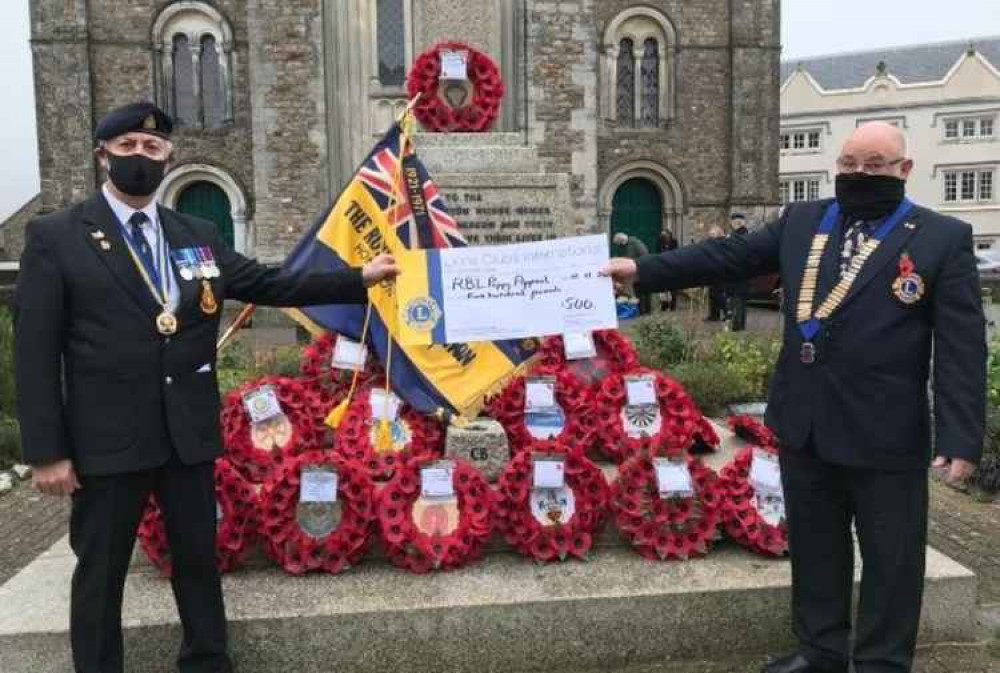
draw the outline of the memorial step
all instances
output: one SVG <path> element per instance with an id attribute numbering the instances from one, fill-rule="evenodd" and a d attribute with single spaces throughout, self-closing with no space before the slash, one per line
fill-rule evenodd
<path id="1" fill-rule="evenodd" d="M 291 671 L 300 673 L 421 671 L 427 673 L 551 672 L 607 671 L 657 662 L 709 659 L 743 653 L 755 656 L 792 647 L 789 619 L 789 569 L 786 561 L 762 559 L 726 543 L 705 558 L 681 563 L 652 563 L 624 549 L 598 550 L 591 561 L 542 566 L 510 554 L 493 554 L 478 565 L 451 573 L 417 576 L 372 560 L 346 575 L 291 577 L 276 569 L 237 572 L 224 578 L 232 650 L 240 673 Z M 0 589 L 0 671 L 7 673 L 63 673 L 71 668 L 68 644 L 68 594 L 74 559 L 64 539 Z M 172 673 L 180 631 L 169 583 L 148 568 L 132 570 L 126 592 L 124 620 L 128 670 L 133 673 Z M 979 636 L 974 617 L 977 581 L 972 572 L 930 549 L 921 637 L 923 643 L 973 640 Z"/>

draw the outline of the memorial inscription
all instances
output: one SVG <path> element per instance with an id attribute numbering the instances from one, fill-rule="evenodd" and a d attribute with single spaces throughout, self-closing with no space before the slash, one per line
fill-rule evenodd
<path id="1" fill-rule="evenodd" d="M 522 204 L 510 204 L 510 193 L 469 191 L 446 192 L 445 197 L 451 214 L 457 220 L 464 235 L 471 245 L 493 245 L 497 244 L 531 242 L 554 239 L 559 237 L 552 207 Z"/>

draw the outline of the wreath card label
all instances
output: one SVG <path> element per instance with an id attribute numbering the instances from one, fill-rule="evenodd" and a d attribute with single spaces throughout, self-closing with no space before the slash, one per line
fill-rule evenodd
<path id="1" fill-rule="evenodd" d="M 468 64 L 470 52 L 467 50 L 450 50 L 444 49 L 440 51 L 441 67 L 440 80 L 445 81 L 453 81 L 464 82 L 468 80 Z"/>
<path id="2" fill-rule="evenodd" d="M 694 496 L 694 487 L 689 467 L 686 461 L 674 461 L 667 458 L 654 458 L 656 477 L 660 498 L 666 499 L 673 498 L 687 498 Z"/>
<path id="3" fill-rule="evenodd" d="M 555 397 L 555 386 L 556 382 L 554 376 L 536 377 L 526 379 L 525 386 L 525 412 L 540 411 L 548 411 L 557 408 Z"/>
<path id="4" fill-rule="evenodd" d="M 384 389 L 373 389 L 370 395 L 369 402 L 372 414 L 372 418 L 376 420 L 387 420 L 394 423 L 398 418 L 401 406 L 400 399 L 392 392 L 387 393 Z"/>
<path id="5" fill-rule="evenodd" d="M 264 385 L 247 393 L 243 399 L 244 405 L 251 418 L 251 423 L 258 424 L 267 421 L 283 412 L 275 390 L 272 385 Z"/>
<path id="6" fill-rule="evenodd" d="M 455 464 L 451 461 L 438 461 L 420 470 L 422 496 L 426 498 L 450 498 L 455 496 L 454 483 L 454 474 Z"/>
<path id="7" fill-rule="evenodd" d="M 565 485 L 565 461 L 562 456 L 550 455 L 534 455 L 533 460 L 533 489 L 562 489 Z"/>
<path id="8" fill-rule="evenodd" d="M 749 481 L 755 492 L 781 496 L 783 493 L 781 479 L 780 465 L 777 457 L 764 451 L 754 450 L 750 468 Z"/>
<path id="9" fill-rule="evenodd" d="M 301 470 L 299 501 L 296 513 L 296 519 L 302 532 L 313 539 L 323 539 L 330 535 L 340 525 L 342 518 L 342 510 L 337 498 L 338 478 L 336 471 L 320 465 L 307 465 Z"/>
<path id="10" fill-rule="evenodd" d="M 592 332 L 587 332 L 583 333 L 567 333 L 562 335 L 564 347 L 564 353 L 565 357 L 568 361 L 595 358 L 598 354 L 595 340 Z"/>
<path id="11" fill-rule="evenodd" d="M 642 375 L 638 376 L 626 376 L 625 379 L 627 406 L 643 406 L 658 405 L 658 401 L 656 393 L 655 378 L 650 375 Z"/>
<path id="12" fill-rule="evenodd" d="M 336 341 L 332 358 L 332 367 L 342 370 L 351 371 L 363 371 L 367 361 L 367 349 L 364 344 L 347 338 L 343 336 L 339 336 Z"/>

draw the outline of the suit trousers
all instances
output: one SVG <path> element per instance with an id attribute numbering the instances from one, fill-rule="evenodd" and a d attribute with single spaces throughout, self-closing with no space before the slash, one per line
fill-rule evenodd
<path id="1" fill-rule="evenodd" d="M 174 457 L 163 468 L 108 476 L 80 476 L 82 488 L 73 495 L 69 540 L 78 560 L 72 581 L 71 604 L 71 642 L 76 673 L 124 673 L 124 658 L 121 619 L 123 592 L 139 524 L 151 493 L 155 495 L 164 516 L 172 565 L 171 583 L 182 626 L 183 638 L 177 665 L 182 673 L 218 673 L 232 670 L 226 651 L 226 621 L 220 578 L 215 562 L 216 505 L 213 462 L 187 466 Z"/>
<path id="2" fill-rule="evenodd" d="M 863 564 L 861 590 L 855 629 L 853 657 L 856 673 L 908 673 L 911 669 L 917 637 L 924 582 L 928 500 L 928 470 L 888 471 L 845 467 L 822 460 L 809 445 L 802 451 L 783 450 L 780 455 L 792 569 L 792 605 L 794 630 L 808 659 L 833 670 L 842 670 L 851 656 L 849 649 L 854 567 L 854 539 L 850 525 L 855 524 Z"/>

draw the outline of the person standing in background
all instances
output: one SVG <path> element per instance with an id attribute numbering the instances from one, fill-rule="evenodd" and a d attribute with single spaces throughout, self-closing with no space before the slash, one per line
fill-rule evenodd
<path id="1" fill-rule="evenodd" d="M 618 232 L 613 236 L 613 241 L 619 249 L 621 256 L 630 259 L 637 260 L 642 257 L 649 254 L 648 247 L 638 238 L 627 234 L 623 232 Z M 646 315 L 650 313 L 651 307 L 651 295 L 647 292 L 637 294 L 639 302 L 639 315 Z"/>
<path id="2" fill-rule="evenodd" d="M 731 326 L 731 331 L 744 331 L 746 326 L 747 303 L 749 292 L 749 279 L 742 279 L 730 283 L 727 288 Z M 746 217 L 741 213 L 734 213 L 731 217 L 731 236 L 745 237 L 749 232 L 746 223 Z"/>
<path id="3" fill-rule="evenodd" d="M 676 250 L 680 245 L 670 229 L 664 229 L 659 236 L 658 243 L 657 252 L 662 253 Z M 677 292 L 673 291 L 666 291 L 661 294 L 661 311 L 675 311 L 677 304 Z"/>
<path id="4" fill-rule="evenodd" d="M 717 282 L 708 287 L 709 293 L 709 313 L 705 320 L 707 322 L 720 322 L 725 320 L 726 304 L 727 299 L 726 292 L 726 283 L 722 282 Z M 710 228 L 708 232 L 708 239 L 713 240 L 724 238 L 725 234 L 722 228 L 716 225 Z"/>

